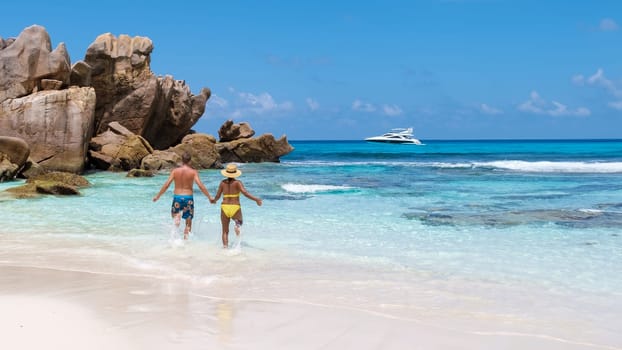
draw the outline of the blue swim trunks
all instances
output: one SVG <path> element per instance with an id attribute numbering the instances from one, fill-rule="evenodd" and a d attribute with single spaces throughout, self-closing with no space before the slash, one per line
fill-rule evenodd
<path id="1" fill-rule="evenodd" d="M 174 215 L 182 211 L 182 218 L 185 219 L 189 218 L 192 219 L 194 212 L 194 206 L 193 195 L 180 195 L 174 194 L 171 210 L 171 213 Z"/>

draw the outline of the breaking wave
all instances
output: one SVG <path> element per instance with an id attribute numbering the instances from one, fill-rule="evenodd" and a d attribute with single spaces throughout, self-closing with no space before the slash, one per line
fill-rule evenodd
<path id="1" fill-rule="evenodd" d="M 507 161 L 496 161 L 481 163 L 473 163 L 477 166 L 491 167 L 501 169 L 525 172 L 542 172 L 565 173 L 622 173 L 622 162 L 564 162 L 542 161 L 537 161 L 533 162 L 513 160 L 509 160 Z"/>
<path id="2" fill-rule="evenodd" d="M 622 173 L 622 162 L 591 162 L 569 161 L 533 161 L 511 160 L 500 160 L 496 161 L 479 162 L 475 161 L 471 162 L 467 161 L 459 162 L 418 162 L 406 161 L 402 162 L 396 161 L 369 161 L 353 162 L 331 161 L 314 161 L 292 162 L 288 165 L 297 166 L 394 166 L 425 168 L 452 169 L 480 169 L 501 170 L 523 172 L 548 173 Z"/>
<path id="3" fill-rule="evenodd" d="M 287 183 L 280 186 L 286 191 L 292 193 L 312 193 L 325 192 L 348 191 L 354 189 L 353 187 L 347 186 L 324 185 L 318 184 L 303 184 Z"/>

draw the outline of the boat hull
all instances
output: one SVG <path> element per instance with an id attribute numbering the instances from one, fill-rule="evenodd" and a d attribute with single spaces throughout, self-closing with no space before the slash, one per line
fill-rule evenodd
<path id="1" fill-rule="evenodd" d="M 365 138 L 365 141 L 370 142 L 384 143 L 397 144 L 407 144 L 422 145 L 421 141 L 413 137 L 412 128 L 395 128 L 391 130 L 391 131 L 380 136 L 376 136 Z"/>
<path id="2" fill-rule="evenodd" d="M 370 142 L 378 143 L 397 144 L 405 144 L 420 145 L 421 143 L 416 141 L 410 140 L 389 140 L 369 139 L 365 139 L 365 141 Z"/>

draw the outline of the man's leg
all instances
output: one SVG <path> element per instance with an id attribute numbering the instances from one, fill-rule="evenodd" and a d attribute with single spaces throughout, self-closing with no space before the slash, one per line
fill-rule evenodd
<path id="1" fill-rule="evenodd" d="M 181 212 L 173 210 L 171 212 L 171 216 L 173 220 L 174 226 L 171 231 L 171 235 L 170 240 L 175 240 L 179 238 L 180 232 Z"/>
<path id="2" fill-rule="evenodd" d="M 192 227 L 192 219 L 191 217 L 187 217 L 185 221 L 184 238 L 186 240 L 187 240 Z"/>
<path id="3" fill-rule="evenodd" d="M 174 196 L 171 208 L 171 215 L 174 222 L 175 226 L 179 227 L 181 220 L 181 204 L 176 196 Z"/>
<path id="4" fill-rule="evenodd" d="M 185 201 L 182 206 L 183 206 L 183 213 L 182 218 L 185 219 L 184 238 L 184 240 L 187 240 L 191 231 L 192 226 L 192 222 L 194 211 L 194 202 L 192 197 L 188 198 L 186 198 Z"/>

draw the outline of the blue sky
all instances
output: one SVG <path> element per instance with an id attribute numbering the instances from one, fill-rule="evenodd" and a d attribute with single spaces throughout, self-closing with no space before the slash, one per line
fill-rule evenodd
<path id="1" fill-rule="evenodd" d="M 213 91 L 205 113 L 195 127 L 196 131 L 214 134 L 225 120 L 247 121 L 259 134 L 269 132 L 278 137 L 284 134 L 291 140 L 322 139 L 361 139 L 397 127 L 414 126 L 416 136 L 422 139 L 509 139 L 622 138 L 622 0 L 533 0 L 291 1 L 169 1 L 165 3 L 146 1 L 70 2 L 29 1 L 27 6 L 13 2 L 2 5 L 1 38 L 14 37 L 31 24 L 43 25 L 51 35 L 53 47 L 64 41 L 73 63 L 83 58 L 87 48 L 99 34 L 107 33 L 149 37 L 154 43 L 151 68 L 156 75 L 171 75 L 186 82 L 195 94 L 204 86 Z"/>

